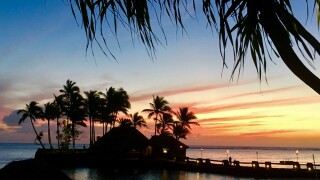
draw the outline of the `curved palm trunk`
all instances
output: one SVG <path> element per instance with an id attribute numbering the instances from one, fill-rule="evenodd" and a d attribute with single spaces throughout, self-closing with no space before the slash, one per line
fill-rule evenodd
<path id="1" fill-rule="evenodd" d="M 57 127 L 57 138 L 58 148 L 60 148 L 60 136 L 59 123 L 59 118 L 56 118 L 57 125 L 56 123 Z"/>
<path id="2" fill-rule="evenodd" d="M 105 127 L 105 122 L 103 120 L 102 125 L 102 135 L 104 135 Z"/>
<path id="3" fill-rule="evenodd" d="M 71 126 L 72 124 L 72 139 L 73 143 L 72 141 L 73 145 L 72 143 L 73 146 L 73 150 L 75 150 L 75 125 L 73 121 L 70 122 L 72 122 Z"/>
<path id="4" fill-rule="evenodd" d="M 95 128 L 94 121 L 92 121 L 92 138 L 94 144 L 95 142 Z"/>
<path id="5" fill-rule="evenodd" d="M 90 137 L 90 146 L 91 148 L 93 143 L 92 134 L 92 118 L 93 117 L 89 116 L 89 125 L 90 133 L 89 131 L 90 135 L 89 134 Z"/>
<path id="6" fill-rule="evenodd" d="M 292 72 L 301 80 L 311 88 L 319 94 L 320 94 L 320 79 L 315 75 L 304 65 L 296 54 L 291 46 L 290 38 L 289 40 L 288 34 L 284 27 L 274 13 L 273 13 L 271 8 L 266 5 L 267 3 L 263 3 L 264 5 L 260 7 L 262 9 L 260 17 L 262 24 L 280 55 L 283 61 Z"/>
<path id="7" fill-rule="evenodd" d="M 157 127 L 156 127 L 158 116 L 158 114 L 156 114 L 155 123 L 155 134 L 154 135 L 156 136 Z"/>
<path id="8" fill-rule="evenodd" d="M 50 149 L 54 149 L 53 148 L 51 140 L 50 126 L 50 121 L 48 118 L 48 139 L 50 147 Z"/>
<path id="9" fill-rule="evenodd" d="M 38 139 L 39 136 L 34 126 L 33 121 L 35 119 L 31 118 L 33 119 L 30 119 L 32 126 L 33 129 L 37 137 L 37 139 L 42 147 L 44 150 L 45 148 L 41 140 L 42 139 Z"/>

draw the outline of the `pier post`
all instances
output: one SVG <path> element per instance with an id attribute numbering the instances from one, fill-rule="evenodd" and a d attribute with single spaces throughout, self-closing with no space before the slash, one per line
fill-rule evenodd
<path id="1" fill-rule="evenodd" d="M 312 163 L 308 163 L 306 164 L 308 171 L 310 171 L 314 169 L 314 168 Z"/>
<path id="2" fill-rule="evenodd" d="M 240 167 L 240 162 L 238 161 L 234 161 L 234 166 L 236 167 Z"/>
<path id="3" fill-rule="evenodd" d="M 258 161 L 252 161 L 252 167 L 255 168 L 259 168 L 259 164 Z"/>
<path id="4" fill-rule="evenodd" d="M 271 169 L 272 168 L 271 163 L 272 162 L 265 162 L 265 168 L 267 169 Z"/>
<path id="5" fill-rule="evenodd" d="M 224 167 L 225 165 L 225 167 L 229 166 L 229 161 L 227 160 L 223 160 L 222 163 Z"/>
<path id="6" fill-rule="evenodd" d="M 300 166 L 299 162 L 295 162 L 293 165 L 293 169 L 298 170 L 300 170 Z"/>

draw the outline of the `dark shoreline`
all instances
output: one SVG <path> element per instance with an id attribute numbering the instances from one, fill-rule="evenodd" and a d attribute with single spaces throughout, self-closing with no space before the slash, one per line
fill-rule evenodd
<path id="1" fill-rule="evenodd" d="M 163 169 L 181 171 L 201 172 L 214 174 L 227 175 L 238 177 L 257 178 L 301 178 L 316 179 L 318 174 L 320 176 L 320 171 L 315 169 L 309 170 L 305 168 L 297 169 L 272 168 L 258 167 L 247 167 L 226 165 L 215 163 L 197 163 L 194 161 L 189 161 L 179 160 L 181 161 L 156 158 L 137 157 L 133 158 L 113 158 L 112 156 L 98 157 L 93 154 L 88 150 L 78 150 L 74 151 L 70 150 L 62 153 L 57 152 L 53 153 L 48 150 L 38 150 L 35 156 L 35 159 L 45 162 L 60 169 L 71 168 L 97 168 L 105 170 L 112 173 L 120 170 L 147 169 Z"/>

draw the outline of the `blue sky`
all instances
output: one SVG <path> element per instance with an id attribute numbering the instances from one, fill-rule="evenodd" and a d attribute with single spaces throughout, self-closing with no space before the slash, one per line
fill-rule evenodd
<path id="1" fill-rule="evenodd" d="M 135 39 L 134 44 L 129 34 L 120 28 L 119 35 L 120 49 L 112 36 L 107 35 L 111 40 L 109 45 L 117 60 L 106 58 L 95 45 L 93 49 L 96 57 L 91 56 L 90 48 L 86 56 L 86 37 L 83 29 L 77 25 L 69 6 L 61 1 L 31 0 L 1 0 L 0 5 L 1 29 L 0 58 L 0 142 L 33 142 L 34 136 L 27 123 L 20 126 L 15 125 L 18 120 L 14 113 L 15 109 L 24 108 L 25 104 L 35 100 L 42 104 L 52 100 L 53 93 L 57 94 L 68 78 L 75 81 L 82 91 L 94 90 L 103 91 L 110 86 L 117 87 L 123 87 L 129 94 L 132 100 L 132 106 L 131 113 L 147 108 L 152 96 L 157 94 L 165 97 L 175 109 L 181 106 L 188 106 L 195 112 L 199 119 L 200 127 L 194 127 L 193 132 L 185 143 L 190 144 L 225 145 L 316 146 L 313 142 L 320 137 L 320 133 L 317 127 L 319 116 L 319 99 L 318 95 L 296 78 L 283 64 L 280 59 L 274 59 L 274 63 L 269 62 L 267 71 L 268 83 L 258 80 L 254 67 L 249 57 L 244 71 L 239 81 L 229 81 L 232 66 L 231 51 L 229 58 L 229 69 L 225 69 L 222 74 L 222 60 L 219 54 L 217 34 L 211 32 L 199 16 L 198 22 L 186 17 L 185 22 L 188 35 L 181 35 L 180 30 L 177 34 L 170 22 L 166 22 L 165 27 L 169 44 L 163 46 L 157 45 L 156 58 L 152 59 L 148 56 L 141 42 Z M 305 24 L 318 39 L 319 36 L 315 17 L 311 18 Z M 149 137 L 153 131 L 152 121 L 148 120 L 149 129 L 141 129 L 143 133 Z M 296 13 L 305 23 L 304 11 L 301 7 Z M 319 62 L 316 60 L 314 72 L 319 76 Z M 38 128 L 45 130 L 45 124 L 38 122 Z M 81 142 L 85 142 L 89 139 L 84 133 Z M 3 137 L 2 133 L 8 134 Z"/>

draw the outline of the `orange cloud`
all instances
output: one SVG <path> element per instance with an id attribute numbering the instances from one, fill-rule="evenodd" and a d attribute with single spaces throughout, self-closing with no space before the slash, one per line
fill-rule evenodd
<path id="1" fill-rule="evenodd" d="M 195 92 L 199 92 L 206 91 L 223 88 L 227 87 L 234 86 L 233 84 L 229 85 L 231 84 L 223 83 L 225 84 L 212 84 L 195 87 L 191 87 L 187 85 L 183 86 L 184 87 L 190 87 L 188 88 L 179 88 L 170 90 L 154 92 L 152 93 L 148 93 L 137 95 L 133 95 L 130 97 L 130 101 L 132 102 L 137 101 L 147 100 L 152 98 L 153 95 L 157 95 L 167 97 L 165 96 L 170 96 L 180 94 Z M 256 82 L 255 80 L 250 80 L 239 84 L 241 85 L 250 84 Z M 239 85 L 238 83 L 237 85 Z"/>
<path id="2" fill-rule="evenodd" d="M 280 134 L 291 133 L 297 132 L 300 130 L 273 130 L 269 131 L 260 131 L 256 132 L 244 133 L 240 134 L 240 136 L 245 137 L 266 137 L 272 135 L 272 136 Z"/>
<path id="3" fill-rule="evenodd" d="M 224 100 L 236 98 L 249 96 L 254 95 L 262 95 L 274 93 L 277 93 L 293 89 L 299 87 L 299 86 L 295 85 L 297 86 L 291 86 L 275 89 L 270 90 L 258 91 L 246 93 L 239 94 L 231 96 L 226 97 L 222 99 L 219 100 Z"/>
<path id="4" fill-rule="evenodd" d="M 203 114 L 216 112 L 227 111 L 245 109 L 257 108 L 262 107 L 266 107 L 285 106 L 290 106 L 299 105 L 312 104 L 319 103 L 319 101 L 318 97 L 307 97 L 303 98 L 287 99 L 274 100 L 262 101 L 254 102 L 242 103 L 230 104 L 213 106 L 205 107 L 192 107 L 194 110 L 196 114 Z"/>
<path id="5" fill-rule="evenodd" d="M 202 124 L 207 123 L 213 123 L 227 121 L 237 121 L 244 120 L 255 119 L 272 118 L 285 117 L 285 115 L 277 115 L 273 116 L 265 115 L 246 115 L 242 116 L 235 116 L 225 117 L 209 118 L 205 119 L 201 119 L 197 120 Z"/>

